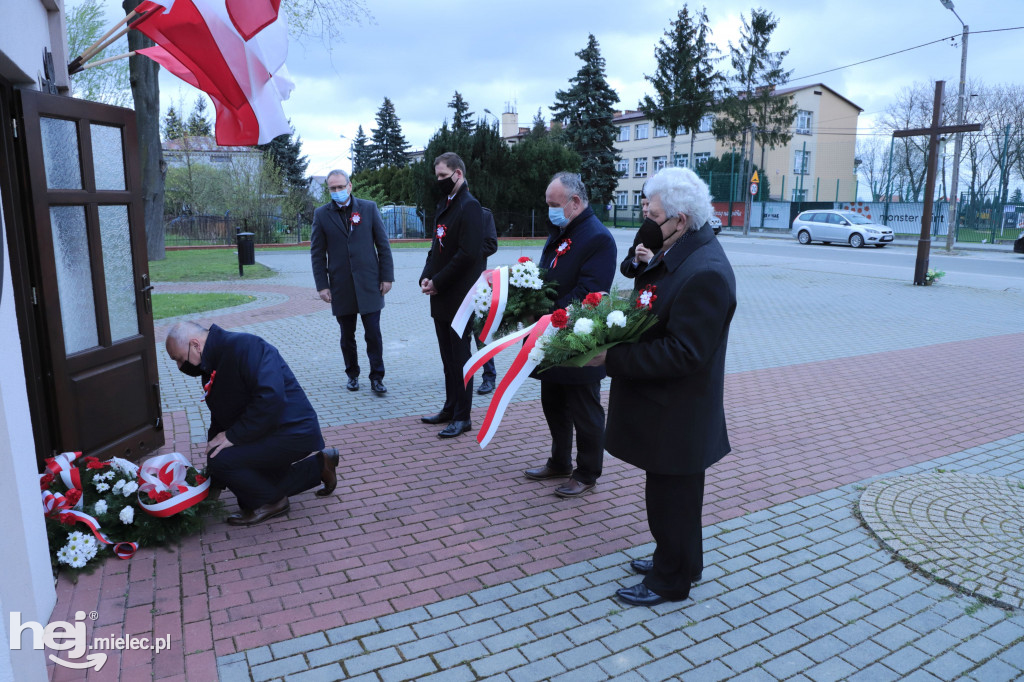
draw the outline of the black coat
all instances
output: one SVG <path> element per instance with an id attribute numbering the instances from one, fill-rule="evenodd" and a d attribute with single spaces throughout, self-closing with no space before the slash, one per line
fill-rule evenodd
<path id="1" fill-rule="evenodd" d="M 212 416 L 208 440 L 225 430 L 228 440 L 237 445 L 251 443 L 271 437 L 286 438 L 295 445 L 305 443 L 310 451 L 322 449 L 324 445 L 316 413 L 294 375 L 276 348 L 259 337 L 248 333 L 229 332 L 213 324 L 204 345 L 200 365 L 204 373 L 202 380 L 206 385 L 212 372 L 217 372 L 205 400 Z"/>
<path id="2" fill-rule="evenodd" d="M 333 201 L 317 209 L 314 215 L 311 239 L 311 260 L 317 290 L 330 289 L 332 313 L 336 316 L 374 313 L 384 308 L 384 297 L 380 290 L 381 282 L 394 282 L 394 266 L 388 238 L 378 208 L 374 202 L 352 197 L 352 212 L 344 215 Z M 353 221 L 358 214 L 359 222 Z"/>
<path id="3" fill-rule="evenodd" d="M 419 282 L 426 278 L 432 280 L 437 293 L 430 297 L 431 316 L 442 321 L 451 321 L 467 293 L 473 285 L 484 268 L 485 258 L 483 254 L 484 222 L 482 209 L 478 200 L 469 192 L 467 184 L 463 183 L 449 205 L 445 197 L 438 202 L 433 223 L 433 239 Z M 445 231 L 443 239 L 437 238 L 438 226 L 443 226 Z"/>
<path id="4" fill-rule="evenodd" d="M 613 236 L 588 206 L 562 230 L 553 228 L 543 249 L 539 265 L 547 270 L 545 279 L 557 286 L 555 308 L 563 308 L 574 300 L 581 301 L 589 293 L 610 291 L 614 279 L 617 249 Z M 606 375 L 603 367 L 568 368 L 556 367 L 537 374 L 535 378 L 556 383 L 583 384 L 602 380 Z M 559 256 L 555 268 L 550 267 L 557 249 L 567 239 L 572 240 L 567 252 Z"/>
<path id="5" fill-rule="evenodd" d="M 685 237 L 666 254 L 664 260 L 638 273 L 635 282 L 637 291 L 652 283 L 656 288 L 652 311 L 659 322 L 636 343 L 613 346 L 606 355 L 606 368 L 611 381 L 605 448 L 611 454 L 646 471 L 661 474 L 676 475 L 700 473 L 730 452 L 724 409 L 724 375 L 728 330 L 736 305 L 736 285 L 732 267 L 711 228 L 707 224 L 700 230 Z"/>

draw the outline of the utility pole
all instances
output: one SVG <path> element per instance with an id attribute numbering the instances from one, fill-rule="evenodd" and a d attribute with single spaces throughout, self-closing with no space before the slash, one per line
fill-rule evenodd
<path id="1" fill-rule="evenodd" d="M 750 228 L 751 220 L 752 201 L 753 197 L 748 191 L 745 195 L 745 209 L 743 235 L 748 237 Z M 753 123 L 750 128 L 750 134 L 751 138 L 750 147 L 749 165 L 752 174 L 754 165 L 754 153 L 755 135 L 757 128 Z M 745 180 L 750 180 L 748 176 Z"/>
<path id="2" fill-rule="evenodd" d="M 957 133 L 955 138 L 954 159 L 952 171 L 946 245 L 946 252 L 951 251 L 954 244 L 957 226 L 956 221 L 959 200 L 958 191 L 959 170 L 961 161 L 962 143 L 963 133 Z M 962 49 L 956 125 L 964 126 L 964 116 L 965 94 L 969 26 L 963 23 L 955 11 L 952 0 L 940 0 L 944 7 L 952 11 L 963 27 L 962 38 Z"/>

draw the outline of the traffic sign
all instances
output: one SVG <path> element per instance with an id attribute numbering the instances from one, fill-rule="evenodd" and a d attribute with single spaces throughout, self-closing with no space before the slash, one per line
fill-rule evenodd
<path id="1" fill-rule="evenodd" d="M 758 192 L 759 186 L 760 185 L 756 182 L 752 182 L 750 185 L 750 193 L 752 196 L 756 196 Z"/>
<path id="2" fill-rule="evenodd" d="M 754 171 L 750 182 L 755 184 L 759 183 L 759 177 L 756 169 Z"/>

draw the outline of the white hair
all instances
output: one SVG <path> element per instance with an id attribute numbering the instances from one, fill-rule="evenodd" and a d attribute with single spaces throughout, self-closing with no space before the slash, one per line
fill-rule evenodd
<path id="1" fill-rule="evenodd" d="M 334 169 L 329 172 L 327 178 L 327 182 L 329 183 L 332 176 L 340 175 L 340 176 L 344 177 L 346 186 L 350 182 L 350 178 L 349 174 L 342 170 L 338 169 Z"/>
<path id="2" fill-rule="evenodd" d="M 712 214 L 711 197 L 708 185 L 691 170 L 686 168 L 670 167 L 662 170 L 647 182 L 644 190 L 649 201 L 655 196 L 659 197 L 667 217 L 675 216 L 681 213 L 687 216 L 692 230 L 699 230 L 709 219 Z"/>
<path id="3" fill-rule="evenodd" d="M 165 345 L 169 346 L 173 344 L 176 348 L 183 348 L 187 346 L 191 338 L 196 338 L 209 330 L 196 323 L 191 321 L 181 321 L 173 325 L 168 332 L 165 341 Z"/>

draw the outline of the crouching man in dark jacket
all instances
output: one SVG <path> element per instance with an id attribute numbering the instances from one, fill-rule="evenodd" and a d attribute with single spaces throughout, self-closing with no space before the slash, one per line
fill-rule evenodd
<path id="1" fill-rule="evenodd" d="M 301 386 L 276 348 L 257 336 L 245 333 L 228 332 L 213 324 L 209 330 L 193 322 L 181 322 L 171 327 L 166 340 L 166 351 L 182 372 L 201 379 L 211 416 L 208 438 L 208 472 L 213 486 L 229 489 L 236 495 L 241 511 L 227 518 L 230 525 L 252 525 L 289 511 L 289 497 L 324 483 L 317 495 L 326 496 L 335 490 L 338 453 L 334 448 L 325 449 L 317 417 Z"/>

